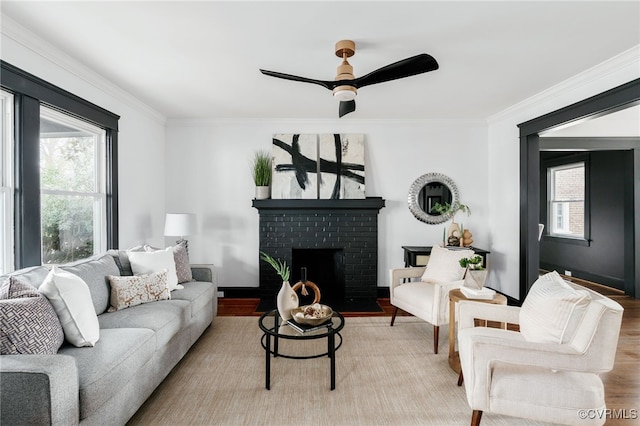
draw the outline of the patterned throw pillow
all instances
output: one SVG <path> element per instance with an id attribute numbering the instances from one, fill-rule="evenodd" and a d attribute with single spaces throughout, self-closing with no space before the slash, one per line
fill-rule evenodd
<path id="1" fill-rule="evenodd" d="M 167 271 L 142 275 L 130 276 L 126 277 L 116 276 L 108 276 L 111 287 L 111 291 L 110 306 L 107 312 L 112 312 L 145 303 L 162 300 L 166 300 L 171 298 L 170 292 L 167 279 Z"/>
<path id="2" fill-rule="evenodd" d="M 65 339 L 61 324 L 51 303 L 32 286 L 22 282 L 14 277 L 8 277 L 0 289 L 0 355 L 19 354 L 56 354 Z"/>
<path id="3" fill-rule="evenodd" d="M 173 252 L 178 282 L 179 283 L 194 281 L 190 265 L 188 254 L 185 243 L 180 243 L 173 246 Z"/>

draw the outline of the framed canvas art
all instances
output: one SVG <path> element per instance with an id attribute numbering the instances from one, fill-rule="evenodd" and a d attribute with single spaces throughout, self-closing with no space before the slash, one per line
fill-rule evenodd
<path id="1" fill-rule="evenodd" d="M 317 155 L 317 134 L 275 134 L 272 139 L 273 170 L 272 183 L 272 199 L 316 199 L 318 194 Z"/>

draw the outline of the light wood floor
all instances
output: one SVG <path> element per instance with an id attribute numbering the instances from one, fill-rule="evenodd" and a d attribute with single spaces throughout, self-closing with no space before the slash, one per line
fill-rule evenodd
<path id="1" fill-rule="evenodd" d="M 619 303 L 625 308 L 620 334 L 614 369 L 610 372 L 601 375 L 604 382 L 607 408 L 614 410 L 625 410 L 616 414 L 626 415 L 628 419 L 609 419 L 606 424 L 630 426 L 634 424 L 640 424 L 640 300 L 631 298 L 614 289 L 573 279 L 583 285 L 608 296 Z M 262 313 L 256 311 L 260 299 L 232 299 L 220 298 L 218 305 L 218 316 L 257 316 Z M 393 308 L 389 303 L 389 299 L 377 299 L 383 312 L 375 313 L 365 312 L 361 313 L 355 312 L 343 313 L 344 316 L 390 316 Z M 628 418 L 635 416 L 635 420 Z"/>

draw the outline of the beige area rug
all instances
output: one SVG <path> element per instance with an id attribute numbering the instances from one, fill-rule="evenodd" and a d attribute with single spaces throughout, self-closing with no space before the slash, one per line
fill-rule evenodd
<path id="1" fill-rule="evenodd" d="M 440 354 L 432 354 L 432 326 L 413 317 L 399 317 L 391 328 L 387 317 L 367 317 L 347 318 L 342 334 L 344 339 L 343 345 L 336 353 L 336 389 L 330 392 L 330 363 L 327 357 L 309 360 L 271 359 L 271 390 L 265 390 L 265 354 L 260 342 L 261 334 L 257 317 L 217 317 L 212 325 L 130 421 L 131 425 L 463 425 L 470 424 L 471 411 L 466 401 L 464 387 L 456 386 L 457 374 L 450 369 L 447 358 L 447 326 L 441 328 Z M 326 338 L 319 341 L 281 341 L 280 353 L 321 350 L 326 346 Z M 481 425 L 531 425 L 537 423 L 485 413 Z"/>

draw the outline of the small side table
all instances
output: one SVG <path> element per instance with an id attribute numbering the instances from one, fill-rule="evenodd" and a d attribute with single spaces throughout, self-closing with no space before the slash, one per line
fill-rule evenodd
<path id="1" fill-rule="evenodd" d="M 461 365 L 458 351 L 455 351 L 455 342 L 456 338 L 455 327 L 455 303 L 462 300 L 470 300 L 478 302 L 503 305 L 507 305 L 507 297 L 497 292 L 492 299 L 470 299 L 465 296 L 460 289 L 454 289 L 449 292 L 449 310 L 450 308 L 449 317 L 449 357 L 448 359 L 450 367 L 457 373 L 461 373 Z"/>

